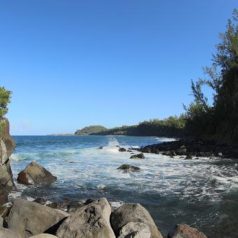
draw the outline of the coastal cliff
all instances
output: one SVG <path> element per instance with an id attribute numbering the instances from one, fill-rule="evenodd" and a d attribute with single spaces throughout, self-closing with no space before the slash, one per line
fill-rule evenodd
<path id="1" fill-rule="evenodd" d="M 1 118 L 0 121 L 0 205 L 1 205 L 8 201 L 8 193 L 13 189 L 14 185 L 14 184 L 11 167 L 10 164 L 10 159 L 9 159 L 15 147 L 15 143 L 11 136 L 10 137 L 9 128 L 9 123 L 8 119 L 4 118 Z"/>

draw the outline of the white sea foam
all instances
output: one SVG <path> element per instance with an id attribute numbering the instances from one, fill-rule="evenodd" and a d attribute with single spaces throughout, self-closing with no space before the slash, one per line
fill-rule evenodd
<path id="1" fill-rule="evenodd" d="M 12 154 L 10 157 L 10 160 L 17 161 L 21 161 L 27 159 L 27 156 L 24 156 L 24 154 L 14 154 L 16 153 Z"/>
<path id="2" fill-rule="evenodd" d="M 156 140 L 160 142 L 170 142 L 178 140 L 174 138 L 158 137 L 157 137 Z"/>
<path id="3" fill-rule="evenodd" d="M 12 155 L 13 165 L 13 171 L 15 175 L 32 160 L 36 160 L 59 178 L 55 185 L 65 189 L 69 186 L 76 190 L 84 188 L 85 189 L 91 188 L 103 192 L 108 192 L 112 188 L 121 191 L 133 191 L 136 193 L 146 194 L 154 193 L 160 196 L 167 196 L 174 195 L 178 196 L 182 199 L 196 198 L 200 200 L 208 197 L 212 200 L 219 200 L 223 195 L 231 190 L 238 188 L 238 178 L 237 165 L 234 163 L 230 165 L 223 159 L 223 165 L 215 162 L 219 160 L 208 160 L 208 158 L 201 158 L 194 160 L 182 160 L 179 156 L 172 158 L 163 155 L 145 154 L 146 158 L 143 160 L 133 160 L 129 159 L 131 155 L 129 152 L 119 152 L 119 148 L 120 144 L 115 137 L 108 137 L 108 144 L 101 149 L 98 149 L 98 145 L 90 148 L 86 147 L 70 146 L 58 149 L 52 148 L 45 151 L 34 150 L 29 153 L 17 152 Z M 124 173 L 116 169 L 123 164 L 129 164 L 140 167 L 141 171 L 137 173 Z M 128 148 L 131 146 L 124 143 L 123 147 Z M 22 190 L 26 187 L 19 187 Z M 161 137 L 156 139 L 161 141 Z"/>
<path id="4" fill-rule="evenodd" d="M 99 190 L 103 190 L 106 189 L 106 185 L 102 184 L 98 184 L 100 185 L 97 185 L 97 187 Z"/>

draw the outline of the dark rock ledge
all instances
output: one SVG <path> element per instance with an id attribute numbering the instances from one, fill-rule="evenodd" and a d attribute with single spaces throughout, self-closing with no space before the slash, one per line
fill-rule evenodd
<path id="1" fill-rule="evenodd" d="M 138 150 L 144 153 L 148 153 L 161 154 L 173 157 L 177 155 L 181 156 L 185 156 L 188 158 L 192 156 L 197 157 L 217 157 L 234 158 L 238 158 L 238 147 L 236 146 L 229 145 L 225 144 L 220 144 L 213 141 L 197 140 L 181 139 L 181 140 L 150 145 L 141 148 Z"/>

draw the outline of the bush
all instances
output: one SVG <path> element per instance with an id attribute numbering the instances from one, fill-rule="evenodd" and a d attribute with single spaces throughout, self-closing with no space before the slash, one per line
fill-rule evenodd
<path id="1" fill-rule="evenodd" d="M 0 118 L 2 118 L 8 111 L 8 107 L 7 107 L 10 102 L 11 96 L 11 92 L 7 90 L 3 87 L 0 87 Z"/>

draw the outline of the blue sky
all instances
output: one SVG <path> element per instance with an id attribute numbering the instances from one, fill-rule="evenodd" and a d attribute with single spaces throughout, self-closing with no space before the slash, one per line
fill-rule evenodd
<path id="1" fill-rule="evenodd" d="M 81 127 L 92 124 L 101 124 L 109 127 L 134 124 L 147 119 L 160 118 L 183 113 L 183 104 L 188 104 L 192 99 L 190 92 L 190 80 L 203 76 L 202 67 L 210 64 L 212 55 L 215 51 L 215 46 L 219 41 L 218 35 L 225 30 L 227 19 L 231 17 L 232 10 L 237 7 L 237 0 L 203 0 L 199 1 L 183 0 L 147 0 L 87 0 L 23 0 L 19 1 L 7 0 L 0 0 L 0 85 L 4 86 L 13 91 L 12 102 L 9 108 L 8 117 L 11 123 L 11 134 L 44 134 L 72 132 Z"/>

